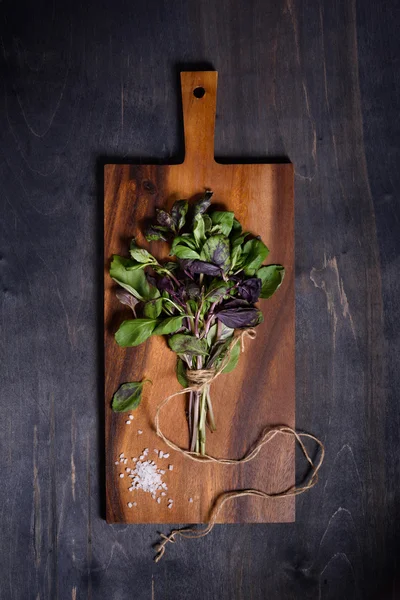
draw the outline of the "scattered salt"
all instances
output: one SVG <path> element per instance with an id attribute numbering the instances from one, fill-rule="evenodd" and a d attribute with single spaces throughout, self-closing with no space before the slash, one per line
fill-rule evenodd
<path id="1" fill-rule="evenodd" d="M 124 478 L 124 474 L 122 472 L 119 476 L 120 478 Z"/>
<path id="2" fill-rule="evenodd" d="M 173 466 L 171 463 L 168 467 L 168 468 L 171 472 L 173 470 Z"/>
<path id="3" fill-rule="evenodd" d="M 189 503 L 192 503 L 193 502 L 193 498 L 189 498 Z"/>
<path id="4" fill-rule="evenodd" d="M 122 458 L 124 458 L 124 453 L 121 453 L 119 456 L 120 460 Z"/>
<path id="5" fill-rule="evenodd" d="M 158 456 L 159 454 L 159 458 L 163 458 L 164 453 L 162 452 L 164 451 L 160 450 Z"/>
<path id="6" fill-rule="evenodd" d="M 161 500 L 161 499 L 159 496 L 157 499 L 157 503 L 160 504 Z"/>
<path id="7" fill-rule="evenodd" d="M 137 434 L 138 433 L 140 435 L 144 432 L 142 430 L 138 430 Z"/>
<path id="8" fill-rule="evenodd" d="M 133 504 L 130 502 L 127 503 L 127 504 L 129 508 L 132 508 Z"/>
<path id="9" fill-rule="evenodd" d="M 132 420 L 134 419 L 134 416 L 133 415 L 129 415 L 129 419 Z"/>
<path id="10" fill-rule="evenodd" d="M 128 419 L 126 422 L 127 425 L 130 425 L 131 423 L 130 419 L 129 421 Z"/>
<path id="11" fill-rule="evenodd" d="M 163 454 L 163 458 L 167 458 L 165 459 L 169 458 L 169 453 L 165 453 L 167 454 Z"/>

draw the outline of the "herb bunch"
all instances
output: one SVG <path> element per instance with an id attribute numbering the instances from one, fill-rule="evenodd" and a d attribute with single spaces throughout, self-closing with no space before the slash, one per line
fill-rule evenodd
<path id="1" fill-rule="evenodd" d="M 124 289 L 117 292 L 118 300 L 132 309 L 133 318 L 123 322 L 114 336 L 121 347 L 138 346 L 153 335 L 167 335 L 169 347 L 177 354 L 177 377 L 182 386 L 188 387 L 186 370 L 217 369 L 226 363 L 222 373 L 229 373 L 236 367 L 240 352 L 240 344 L 232 345 L 235 329 L 253 328 L 263 321 L 263 315 L 255 303 L 261 298 L 269 298 L 280 286 L 284 277 L 284 268 L 280 265 L 262 265 L 270 252 L 260 238 L 244 231 L 232 211 L 210 211 L 212 192 L 207 190 L 201 199 L 189 206 L 188 200 L 179 200 L 174 203 L 170 212 L 158 209 L 155 224 L 146 229 L 145 236 L 148 242 L 164 240 L 169 243 L 171 260 L 159 261 L 146 249 L 137 246 L 134 238 L 129 246 L 130 259 L 114 254 L 109 274 Z M 188 415 L 190 451 L 205 454 L 206 424 L 213 433 L 216 428 L 209 388 L 206 384 L 202 390 L 189 393 Z M 120 402 L 118 410 L 129 410 L 129 402 L 124 401 L 122 409 Z"/>

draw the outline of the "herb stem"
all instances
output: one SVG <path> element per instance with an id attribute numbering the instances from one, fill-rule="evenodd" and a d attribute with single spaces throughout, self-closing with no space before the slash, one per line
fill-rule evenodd
<path id="1" fill-rule="evenodd" d="M 213 409 L 212 402 L 211 404 L 210 390 L 209 386 L 207 386 L 206 390 L 206 394 L 208 413 L 209 423 L 211 432 L 212 432 L 216 431 L 216 427 Z"/>

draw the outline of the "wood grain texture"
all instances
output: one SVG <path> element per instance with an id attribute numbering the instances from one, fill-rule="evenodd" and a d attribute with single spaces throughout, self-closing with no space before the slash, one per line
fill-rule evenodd
<path id="1" fill-rule="evenodd" d="M 185 148 L 184 162 L 174 165 L 106 165 L 104 225 L 105 255 L 105 374 L 107 521 L 135 523 L 206 522 L 215 500 L 224 491 L 254 487 L 269 492 L 285 490 L 294 483 L 294 441 L 279 437 L 265 447 L 255 462 L 238 467 L 195 463 L 169 449 L 157 436 L 154 429 L 154 418 L 157 407 L 165 397 L 180 389 L 175 372 L 176 356 L 168 347 L 164 337 L 155 337 L 139 348 L 120 349 L 113 338 L 119 323 L 130 316 L 115 297 L 117 287 L 108 274 L 112 253 L 126 255 L 131 236 L 157 256 L 168 253 L 164 244 L 147 244 L 141 232 L 144 222 L 154 219 L 155 207 L 169 207 L 178 198 L 193 198 L 206 189 L 213 189 L 215 206 L 233 210 L 245 229 L 261 235 L 271 250 L 268 261 L 285 265 L 286 274 L 283 286 L 273 298 L 260 304 L 266 321 L 257 328 L 258 339 L 247 344 L 238 366 L 232 374 L 220 377 L 212 386 L 218 432 L 208 436 L 208 452 L 215 456 L 239 458 L 251 447 L 267 425 L 287 424 L 294 427 L 295 399 L 294 345 L 294 238 L 293 169 L 291 164 L 220 164 L 214 158 L 214 129 L 217 93 L 217 72 L 181 72 L 181 79 Z M 128 491 L 131 482 L 125 471 L 126 465 L 115 464 L 122 451 L 130 460 L 141 455 L 144 448 L 150 448 L 150 455 L 166 473 L 164 479 L 168 486 L 168 494 L 159 504 L 146 493 Z M 229 503 L 218 517 L 218 522 L 286 522 L 294 520 L 294 497 L 280 501 L 257 499 Z M 134 422 L 127 426 L 127 414 L 113 414 L 109 401 L 121 383 L 149 378 L 153 383 L 145 389 L 142 406 L 134 413 Z M 186 399 L 179 396 L 162 414 L 162 430 L 184 449 L 188 447 L 187 424 L 185 415 Z M 168 460 L 159 460 L 153 453 L 155 448 L 171 453 Z M 198 99 L 193 92 L 199 88 L 205 90 L 204 96 Z M 175 501 L 172 510 L 167 505 L 168 497 Z M 135 501 L 138 507 L 129 508 L 127 503 Z M 173 472 L 168 471 L 168 463 L 173 463 Z"/>
<path id="2" fill-rule="evenodd" d="M 398 558 L 400 552 L 399 491 L 400 370 L 399 181 L 399 2 L 340 0 L 269 2 L 264 0 L 126 1 L 14 2 L 3 0 L 1 13 L 0 174 L 0 276 L 1 378 L 0 600 L 188 600 L 338 600 L 398 600 L 400 585 Z M 325 441 L 328 452 L 318 487 L 296 500 L 296 522 L 281 524 L 218 525 L 202 542 L 177 542 L 159 564 L 152 563 L 150 547 L 168 527 L 106 525 L 104 503 L 103 268 L 103 170 L 108 163 L 182 162 L 184 149 L 179 106 L 178 71 L 195 68 L 219 70 L 219 85 L 215 139 L 215 157 L 228 163 L 289 158 L 295 167 L 296 427 L 313 432 Z"/>

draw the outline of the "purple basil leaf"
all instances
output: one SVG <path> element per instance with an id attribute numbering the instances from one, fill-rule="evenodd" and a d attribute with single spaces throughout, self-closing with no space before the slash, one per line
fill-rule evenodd
<path id="1" fill-rule="evenodd" d="M 235 298 L 236 299 L 226 301 L 221 305 L 220 310 L 230 309 L 243 308 L 256 308 L 247 301 L 243 299 Z"/>
<path id="2" fill-rule="evenodd" d="M 153 276 L 148 273 L 146 273 L 146 278 L 150 285 L 157 287 L 157 279 Z"/>
<path id="3" fill-rule="evenodd" d="M 156 209 L 156 217 L 158 224 L 164 227 L 166 227 L 174 231 L 175 229 L 175 224 L 170 214 L 164 210 L 160 209 Z"/>
<path id="4" fill-rule="evenodd" d="M 190 264 L 185 267 L 191 274 L 197 274 L 202 273 L 206 275 L 215 276 L 221 276 L 221 270 L 219 266 L 203 261 L 199 260 L 190 261 Z"/>
<path id="5" fill-rule="evenodd" d="M 160 292 L 161 291 L 165 291 L 169 293 L 173 293 L 174 291 L 174 287 L 172 283 L 170 278 L 165 276 L 157 280 L 156 285 Z"/>
<path id="6" fill-rule="evenodd" d="M 261 291 L 262 282 L 261 279 L 254 277 L 255 278 L 250 278 L 243 281 L 238 287 L 238 291 L 240 296 L 245 300 L 251 303 L 255 303 L 259 298 Z"/>
<path id="7" fill-rule="evenodd" d="M 135 316 L 136 316 L 135 307 L 138 303 L 140 301 L 137 299 L 132 295 L 128 292 L 124 290 L 119 290 L 116 292 L 116 296 L 121 303 L 130 307 L 132 310 Z"/>
<path id="8" fill-rule="evenodd" d="M 194 206 L 194 216 L 199 215 L 197 214 L 202 214 L 207 211 L 211 203 L 211 198 L 213 194 L 213 192 L 209 190 L 207 190 L 202 198 L 197 201 Z"/>
<path id="9" fill-rule="evenodd" d="M 248 308 L 226 308 L 217 312 L 216 315 L 217 319 L 227 326 L 234 329 L 239 328 L 253 327 L 261 323 L 263 319 L 261 311 L 254 307 Z"/>
<path id="10" fill-rule="evenodd" d="M 178 232 L 185 224 L 186 215 L 188 210 L 188 204 L 187 200 L 177 200 L 173 205 L 171 211 L 171 216 L 173 220 Z"/>

